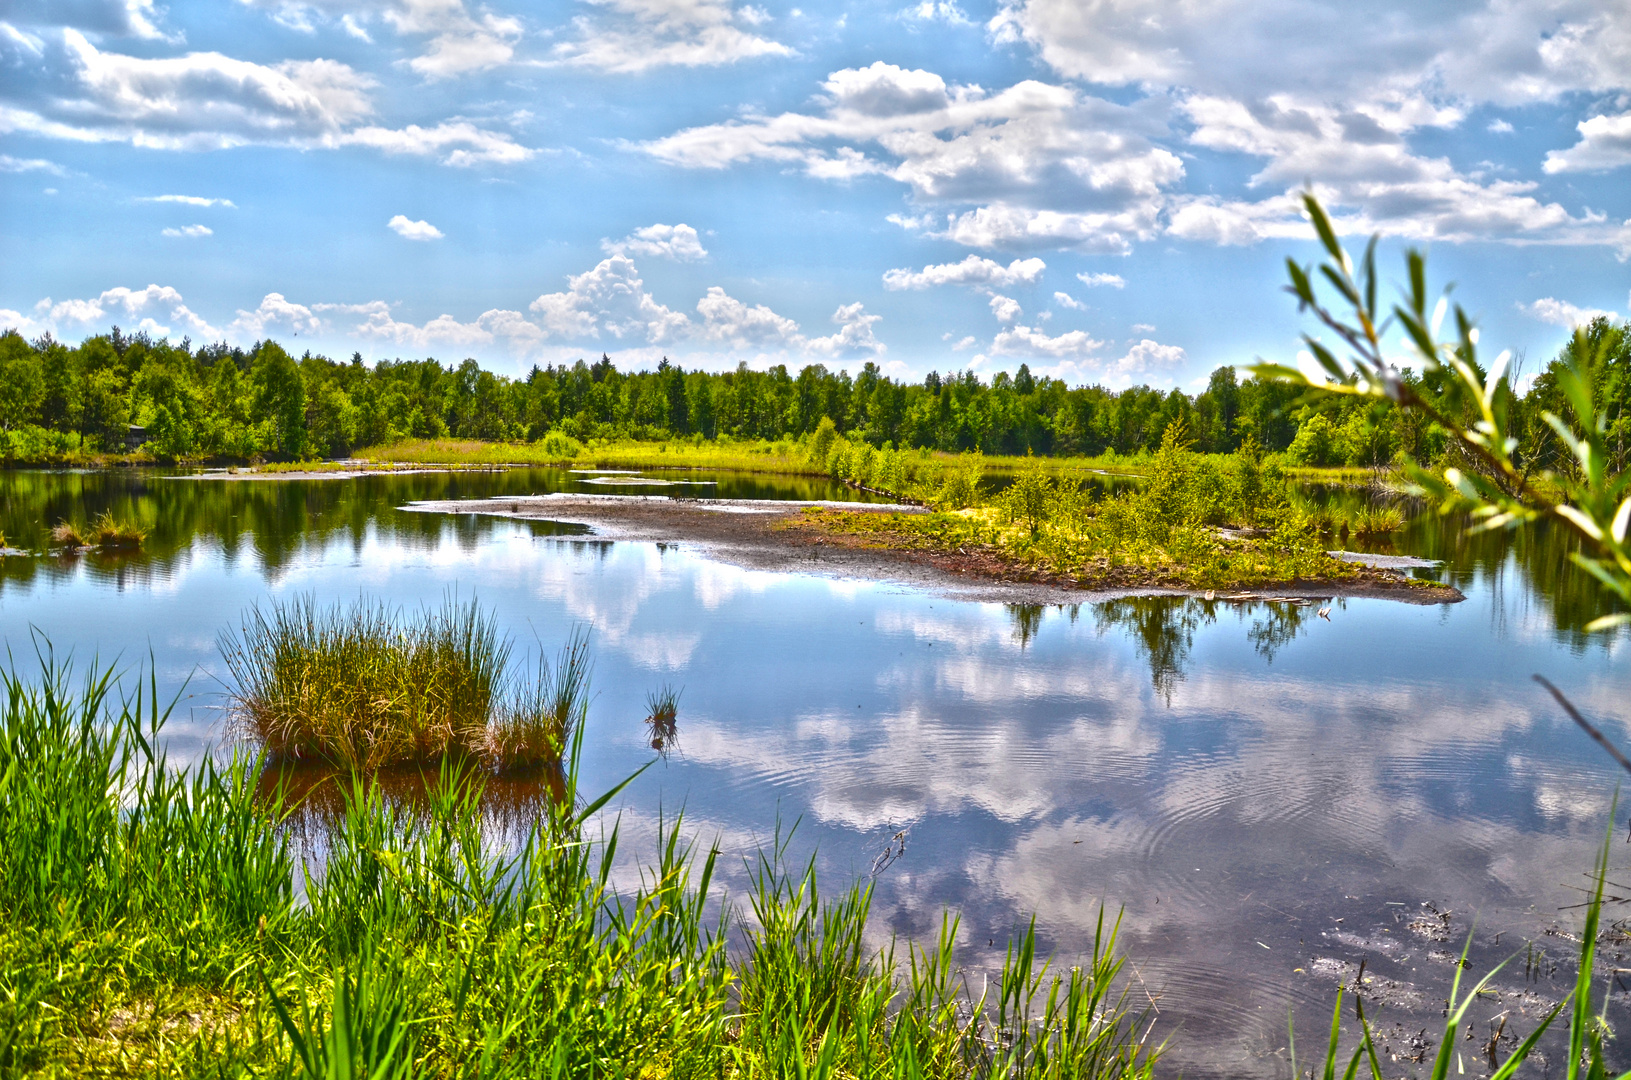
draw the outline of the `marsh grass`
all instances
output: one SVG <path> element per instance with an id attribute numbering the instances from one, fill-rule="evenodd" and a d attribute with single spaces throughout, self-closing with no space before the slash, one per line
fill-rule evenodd
<path id="1" fill-rule="evenodd" d="M 658 689 L 647 694 L 647 716 L 645 721 L 651 747 L 665 758 L 677 744 L 677 706 L 681 691 L 666 683 Z"/>
<path id="2" fill-rule="evenodd" d="M 967 555 L 977 550 L 1022 567 L 1125 585 L 1176 585 L 1205 588 L 1352 578 L 1357 570 L 1326 555 L 1316 523 L 1291 504 L 1286 476 L 1251 443 L 1226 459 L 1192 452 L 1181 420 L 1170 425 L 1148 463 L 1148 479 L 1137 487 L 1097 495 L 1073 475 L 1057 475 L 1044 460 L 1031 459 L 1005 489 L 987 501 L 949 512 L 965 500 L 948 475 L 931 491 L 928 470 L 917 473 L 926 501 L 938 511 L 930 514 L 883 514 L 807 513 L 806 520 L 827 531 L 878 535 L 886 544 Z"/>
<path id="3" fill-rule="evenodd" d="M 323 762 L 346 769 L 369 770 L 401 764 L 434 762 L 449 754 L 482 754 L 495 713 L 500 710 L 511 643 L 499 635 L 495 620 L 473 601 L 462 605 L 450 595 L 439 608 L 425 608 L 408 620 L 387 604 L 363 598 L 348 606 L 319 607 L 312 596 L 250 607 L 238 632 L 223 634 L 219 645 L 234 682 L 232 698 L 235 721 L 273 759 Z"/>
<path id="4" fill-rule="evenodd" d="M 115 518 L 110 511 L 104 511 L 93 523 L 90 530 L 91 545 L 104 550 L 132 550 L 140 548 L 147 534 L 133 522 Z"/>
<path id="5" fill-rule="evenodd" d="M 196 1077 L 656 1077 L 680 1080 L 810 1077 L 878 1079 L 1148 1077 L 1159 1053 L 1120 989 L 1115 924 L 1102 921 L 1092 955 L 1066 972 L 1037 957 L 1034 928 L 1019 936 L 989 994 L 972 995 L 955 958 L 956 920 L 944 919 L 938 939 L 876 950 L 867 931 L 871 892 L 863 886 L 820 891 L 812 864 L 790 864 L 784 838 L 749 865 L 746 905 L 719 896 L 715 848 L 683 837 L 683 821 L 662 821 L 636 884 L 616 889 L 615 860 L 631 858 L 615 819 L 600 815 L 624 785 L 591 799 L 577 789 L 584 728 L 573 731 L 565 756 L 565 797 L 541 801 L 520 844 L 497 844 L 482 807 L 487 776 L 445 764 L 414 814 L 392 804 L 375 779 L 354 774 L 321 840 L 296 854 L 287 828 L 289 788 L 258 791 L 259 762 L 240 756 L 224 767 L 173 768 L 160 751 L 166 714 L 146 686 L 125 697 L 105 670 L 80 681 L 44 653 L 39 676 L 0 675 L 0 1073 Z"/>
<path id="6" fill-rule="evenodd" d="M 589 698 L 589 681 L 592 669 L 587 630 L 575 630 L 552 664 L 541 651 L 532 678 L 518 678 L 497 706 L 486 728 L 475 742 L 474 749 L 501 774 L 531 772 L 559 767 L 565 747 L 585 721 Z"/>
<path id="7" fill-rule="evenodd" d="M 91 545 L 75 524 L 64 520 L 52 528 L 50 535 L 53 542 L 59 545 L 66 551 L 75 552 L 82 550 Z"/>

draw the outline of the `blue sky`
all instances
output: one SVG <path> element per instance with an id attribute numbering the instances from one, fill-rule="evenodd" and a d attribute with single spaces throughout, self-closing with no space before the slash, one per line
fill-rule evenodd
<path id="1" fill-rule="evenodd" d="M 524 5 L 502 0 L 239 0 L 161 5 L 154 0 L 0 0 L 0 325 L 72 340 L 108 327 L 247 344 L 266 336 L 335 356 L 474 358 L 502 373 L 608 351 L 622 367 L 652 366 L 664 354 L 691 367 L 877 363 L 898 376 L 971 367 L 985 375 L 1021 364 L 1077 382 L 1192 386 L 1215 366 L 1294 354 L 1299 323 L 1282 285 L 1284 257 L 1315 257 L 1294 196 L 1311 182 L 1355 240 L 1379 231 L 1390 271 L 1405 245 L 1426 246 L 1434 274 L 1480 317 L 1487 340 L 1544 362 L 1579 318 L 1631 309 L 1631 0 L 1335 4 L 1293 0 L 1068 0 L 805 6 L 726 0 L 626 0 Z"/>

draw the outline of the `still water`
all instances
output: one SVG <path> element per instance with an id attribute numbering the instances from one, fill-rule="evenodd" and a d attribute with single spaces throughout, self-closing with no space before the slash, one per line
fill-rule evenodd
<path id="1" fill-rule="evenodd" d="M 1555 537 L 1474 537 L 1455 523 L 1422 518 L 1395 540 L 1399 551 L 1444 559 L 1466 602 L 1426 608 L 1379 600 L 1336 601 L 1327 621 L 1308 609 L 1164 598 L 1044 608 L 963 602 L 895 585 L 738 569 L 672 545 L 603 543 L 573 527 L 398 510 L 409 501 L 570 490 L 583 476 L 535 470 L 316 481 L 224 481 L 123 474 L 0 473 L 0 529 L 14 547 L 41 548 L 49 524 L 111 509 L 151 530 L 144 552 L 130 557 L 24 555 L 0 558 L 0 638 L 23 667 L 42 638 L 79 659 L 155 665 L 161 685 L 183 693 L 170 730 L 172 756 L 183 760 L 219 749 L 222 667 L 215 643 L 252 602 L 307 593 L 342 600 L 364 593 L 414 607 L 455 589 L 488 605 L 521 647 L 555 649 L 575 625 L 591 626 L 595 659 L 585 787 L 610 786 L 653 758 L 642 719 L 646 693 L 667 682 L 681 688 L 678 746 L 626 791 L 619 808 L 626 846 L 648 849 L 658 815 L 683 809 L 691 831 L 717 840 L 729 869 L 795 821 L 794 853 L 816 853 L 826 883 L 842 886 L 868 874 L 879 852 L 904 831 L 907 852 L 876 877 L 875 922 L 879 935 L 931 936 L 946 908 L 958 913 L 973 990 L 1033 912 L 1044 944 L 1066 964 L 1089 948 L 1100 905 L 1119 912 L 1133 1004 L 1151 1007 L 1157 1035 L 1173 1040 L 1166 1074 L 1287 1076 L 1287 1010 L 1309 1047 L 1316 1043 L 1338 983 L 1360 960 L 1395 984 L 1372 1014 L 1393 1052 L 1409 1053 L 1409 1035 L 1436 1027 L 1459 947 L 1472 927 L 1478 971 L 1533 942 L 1547 962 L 1509 966 L 1498 997 L 1475 1008 L 1465 1068 L 1478 1073 L 1486 1019 L 1555 1001 L 1567 988 L 1576 902 L 1622 777 L 1530 678 L 1544 673 L 1623 745 L 1631 741 L 1631 664 L 1623 640 L 1578 632 L 1600 610 Z M 712 476 L 721 497 L 838 497 L 826 484 Z M 1612 864 L 1631 862 L 1622 810 Z"/>

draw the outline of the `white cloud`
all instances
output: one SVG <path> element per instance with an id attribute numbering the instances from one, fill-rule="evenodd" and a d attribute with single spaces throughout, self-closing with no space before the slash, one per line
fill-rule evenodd
<path id="1" fill-rule="evenodd" d="M 1404 136 L 1421 126 L 1447 123 L 1446 116 L 1412 100 L 1347 109 L 1303 104 L 1288 97 L 1255 103 L 1197 95 L 1185 99 L 1181 107 L 1196 125 L 1190 141 L 1209 149 L 1242 153 L 1267 159 L 1263 169 L 1249 180 L 1250 186 L 1289 185 L 1263 200 L 1184 197 L 1173 200 L 1167 231 L 1179 237 L 1221 244 L 1249 244 L 1266 237 L 1304 237 L 1308 234 L 1299 199 L 1309 176 L 1340 232 L 1456 242 L 1493 241 L 1520 244 L 1599 244 L 1631 252 L 1631 226 L 1613 224 L 1600 215 L 1572 216 L 1562 205 L 1537 199 L 1535 182 L 1484 179 L 1459 172 L 1447 158 L 1424 158 L 1411 151 Z"/>
<path id="2" fill-rule="evenodd" d="M 371 126 L 360 127 L 332 136 L 326 143 L 337 146 L 358 145 L 370 147 L 387 153 L 420 156 L 433 156 L 446 152 L 441 162 L 450 166 L 463 167 L 484 164 L 513 164 L 530 159 L 536 151 L 518 144 L 508 135 L 480 128 L 467 121 L 449 121 L 428 128 L 413 124 L 400 129 Z"/>
<path id="3" fill-rule="evenodd" d="M 1519 310 L 1540 321 L 1571 329 L 1588 323 L 1603 316 L 1613 322 L 1619 321 L 1618 312 L 1592 308 L 1582 308 L 1568 302 L 1549 297 L 1544 297 L 1527 304 L 1519 302 L 1517 306 Z"/>
<path id="4" fill-rule="evenodd" d="M 280 293 L 273 292 L 265 295 L 255 311 L 237 310 L 237 316 L 227 329 L 228 334 L 242 340 L 259 340 L 269 336 L 269 331 L 285 329 L 292 333 L 317 333 L 324 328 L 323 322 L 310 307 L 290 302 Z"/>
<path id="5" fill-rule="evenodd" d="M 952 25 L 966 26 L 972 24 L 963 10 L 952 0 L 921 0 L 917 4 L 902 11 L 901 18 L 917 22 L 942 22 Z"/>
<path id="6" fill-rule="evenodd" d="M 195 224 L 179 227 L 167 227 L 162 230 L 162 236 L 173 238 L 200 238 L 212 235 L 214 231 L 206 226 L 199 224 Z"/>
<path id="7" fill-rule="evenodd" d="M 20 159 L 8 155 L 0 154 L 0 172 L 10 173 L 45 172 L 52 175 L 63 176 L 65 172 L 62 167 L 48 160 L 42 159 Z"/>
<path id="8" fill-rule="evenodd" d="M 387 227 L 405 239 L 413 241 L 427 241 L 444 238 L 444 234 L 436 227 L 424 220 L 410 220 L 406 215 L 396 214 L 387 223 Z"/>
<path id="9" fill-rule="evenodd" d="M 95 298 L 54 301 L 48 297 L 34 305 L 42 327 L 54 329 L 65 323 L 84 325 L 122 317 L 126 319 L 144 317 L 137 329 L 145 327 L 157 337 L 167 336 L 170 330 L 147 318 L 151 313 L 168 311 L 168 318 L 201 337 L 219 337 L 219 332 L 185 305 L 182 295 L 173 287 L 151 284 L 141 290 L 120 286 L 105 291 Z"/>
<path id="10" fill-rule="evenodd" d="M 408 68 L 432 80 L 509 64 L 525 29 L 519 19 L 483 11 L 473 13 L 462 0 L 240 0 L 271 13 L 276 20 L 296 30 L 311 31 L 316 21 L 336 20 L 344 33 L 368 43 L 373 40 L 364 24 L 377 18 L 399 35 L 425 39 L 424 52 L 407 61 Z"/>
<path id="11" fill-rule="evenodd" d="M 1494 134 L 1512 134 L 1515 130 L 1512 124 L 1504 119 L 1498 118 L 1489 123 L 1486 130 Z"/>
<path id="12" fill-rule="evenodd" d="M 13 330 L 28 339 L 34 339 L 51 328 L 19 312 L 9 309 L 0 309 L 0 331 Z"/>
<path id="13" fill-rule="evenodd" d="M 951 346 L 953 352 L 964 351 L 977 345 L 977 339 L 971 335 L 962 338 Z"/>
<path id="14" fill-rule="evenodd" d="M 581 274 L 570 277 L 567 291 L 541 295 L 529 306 L 541 316 L 544 331 L 551 336 L 580 339 L 607 335 L 658 344 L 684 335 L 692 327 L 687 316 L 657 303 L 644 287 L 634 263 L 625 255 L 613 255 Z"/>
<path id="15" fill-rule="evenodd" d="M 236 205 L 231 199 L 170 194 L 154 196 L 138 197 L 133 201 L 143 203 L 178 204 L 201 208 L 223 207 L 236 210 Z"/>
<path id="16" fill-rule="evenodd" d="M 1182 366 L 1186 356 L 1184 348 L 1173 345 L 1164 345 L 1146 338 L 1131 346 L 1126 354 L 1110 363 L 1107 368 L 1111 373 L 1132 376 L 1174 371 Z"/>
<path id="17" fill-rule="evenodd" d="M 1577 124 L 1580 140 L 1569 149 L 1549 151 L 1543 166 L 1545 172 L 1551 174 L 1563 172 L 1603 171 L 1631 164 L 1631 112 L 1612 117 L 1599 114 Z"/>
<path id="18" fill-rule="evenodd" d="M 165 11 L 156 7 L 155 0 L 75 0 L 69 3 L 62 0 L 8 0 L 3 7 L 5 18 L 16 26 L 71 26 L 100 36 L 131 37 L 150 40 L 171 41 L 180 36 L 165 35 L 157 26 Z"/>
<path id="19" fill-rule="evenodd" d="M 1084 331 L 1073 331 L 1051 337 L 1041 330 L 1024 326 L 1015 326 L 997 333 L 991 348 L 991 354 L 998 356 L 1056 359 L 1082 359 L 1092 356 L 1103 347 L 1104 342 L 1093 338 Z"/>
<path id="20" fill-rule="evenodd" d="M 1316 100 L 1354 100 L 1380 93 L 1410 94 L 1433 90 L 1454 99 L 1514 104 L 1555 99 L 1572 91 L 1603 92 L 1623 88 L 1631 65 L 1631 25 L 1619 0 L 1486 0 L 1482 3 L 1412 8 L 1395 12 L 1368 11 L 1359 17 L 1339 4 L 1258 4 L 1245 0 L 1187 0 L 1178 7 L 1160 0 L 1008 0 L 987 26 L 995 42 L 1030 44 L 1059 74 L 1101 84 L 1183 87 L 1233 96 L 1263 96 L 1296 91 Z"/>
<path id="21" fill-rule="evenodd" d="M 341 311 L 366 316 L 350 331 L 358 335 L 392 342 L 398 345 L 415 348 L 446 346 L 461 348 L 490 345 L 502 341 L 514 350 L 523 352 L 542 342 L 547 334 L 518 311 L 491 308 L 467 324 L 446 313 L 421 325 L 398 321 L 392 316 L 389 305 L 381 300 L 359 305 L 312 305 L 315 309 Z"/>
<path id="22" fill-rule="evenodd" d="M 686 224 L 669 225 L 659 223 L 637 229 L 622 240 L 614 241 L 602 239 L 601 248 L 609 254 L 646 255 L 684 261 L 700 260 L 708 256 L 696 229 Z"/>
<path id="23" fill-rule="evenodd" d="M 1067 293 L 1056 291 L 1053 295 L 1055 303 L 1067 309 L 1074 310 L 1086 310 L 1087 306 L 1081 302 L 1075 299 Z"/>
<path id="24" fill-rule="evenodd" d="M 728 344 L 734 348 L 774 349 L 803 343 L 797 322 L 776 313 L 762 304 L 752 306 L 729 296 L 722 287 L 712 286 L 695 307 L 704 320 L 700 333 L 704 339 Z"/>
<path id="25" fill-rule="evenodd" d="M 1008 324 L 1016 321 L 1022 313 L 1021 305 L 1015 300 L 1009 297 L 999 294 L 991 296 L 989 303 L 990 308 L 993 314 L 1000 323 Z"/>
<path id="26" fill-rule="evenodd" d="M 640 147 L 664 162 L 688 168 L 720 168 L 757 161 L 800 167 L 814 178 L 842 179 L 877 172 L 907 186 L 918 203 L 976 204 L 963 214 L 891 216 L 897 223 L 974 247 L 1070 247 L 1090 251 L 1125 252 L 1132 240 L 1156 235 L 1163 190 L 1181 179 L 1185 170 L 1178 156 L 1149 142 L 1150 121 L 1141 111 L 1029 79 L 994 94 L 977 85 L 950 85 L 934 72 L 905 69 L 879 61 L 865 68 L 834 71 L 823 84 L 822 112 L 756 116 L 690 128 Z"/>
<path id="27" fill-rule="evenodd" d="M 1121 276 L 1110 273 L 1093 273 L 1083 272 L 1076 275 L 1077 279 L 1089 287 L 1110 287 L 1121 289 L 1125 287 L 1125 281 Z"/>
<path id="28" fill-rule="evenodd" d="M 887 347 L 876 339 L 872 325 L 881 320 L 881 316 L 867 314 L 861 301 L 838 307 L 831 320 L 841 328 L 827 337 L 811 339 L 806 344 L 806 350 L 812 354 L 840 359 L 882 355 Z"/>
<path id="29" fill-rule="evenodd" d="M 992 260 L 969 254 L 962 262 L 924 266 L 920 272 L 905 268 L 888 270 L 883 276 L 884 287 L 891 290 L 924 289 L 939 285 L 958 284 L 991 289 L 1036 284 L 1045 269 L 1045 262 L 1039 258 L 1014 259 L 1006 268 Z"/>
<path id="30" fill-rule="evenodd" d="M 574 18 L 570 37 L 554 46 L 552 63 L 588 68 L 611 73 L 635 74 L 663 67 L 702 67 L 723 65 L 757 57 L 794 55 L 792 48 L 755 31 L 769 18 L 763 10 L 749 5 L 734 9 L 724 0 L 590 0 L 599 14 Z"/>
<path id="31" fill-rule="evenodd" d="M 0 91 L 0 132 L 84 142 L 125 142 L 145 148 L 180 150 L 220 149 L 255 144 L 305 149 L 363 145 L 389 152 L 444 156 L 445 164 L 512 163 L 533 155 L 507 135 L 482 129 L 467 121 L 451 121 L 431 127 L 412 125 L 400 130 L 362 124 L 375 112 L 370 93 L 378 86 L 375 78 L 334 60 L 320 59 L 261 65 L 211 51 L 174 57 L 140 58 L 99 49 L 73 28 L 30 34 L 10 29 L 0 35 L 0 62 L 14 73 Z"/>

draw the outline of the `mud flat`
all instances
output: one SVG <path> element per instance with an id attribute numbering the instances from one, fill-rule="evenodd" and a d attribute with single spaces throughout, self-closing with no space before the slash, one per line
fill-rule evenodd
<path id="1" fill-rule="evenodd" d="M 402 509 L 430 513 L 471 514 L 587 525 L 598 539 L 681 544 L 694 547 L 714 559 L 747 568 L 894 582 L 929 589 L 960 599 L 1014 603 L 1070 604 L 1135 595 L 1204 595 L 1201 590 L 1166 586 L 1127 567 L 1106 567 L 1101 574 L 1062 575 L 1018 563 L 990 549 L 914 550 L 880 546 L 874 537 L 839 534 L 803 525 L 803 510 L 815 506 L 851 513 L 918 513 L 918 508 L 898 505 L 766 500 L 678 499 L 659 496 L 561 494 L 412 503 Z M 1337 597 L 1382 598 L 1423 605 L 1458 602 L 1465 597 L 1455 587 L 1412 581 L 1393 568 L 1362 565 L 1356 577 L 1335 581 L 1296 581 L 1220 592 L 1215 599 L 1239 602 L 1282 600 L 1300 603 Z"/>

